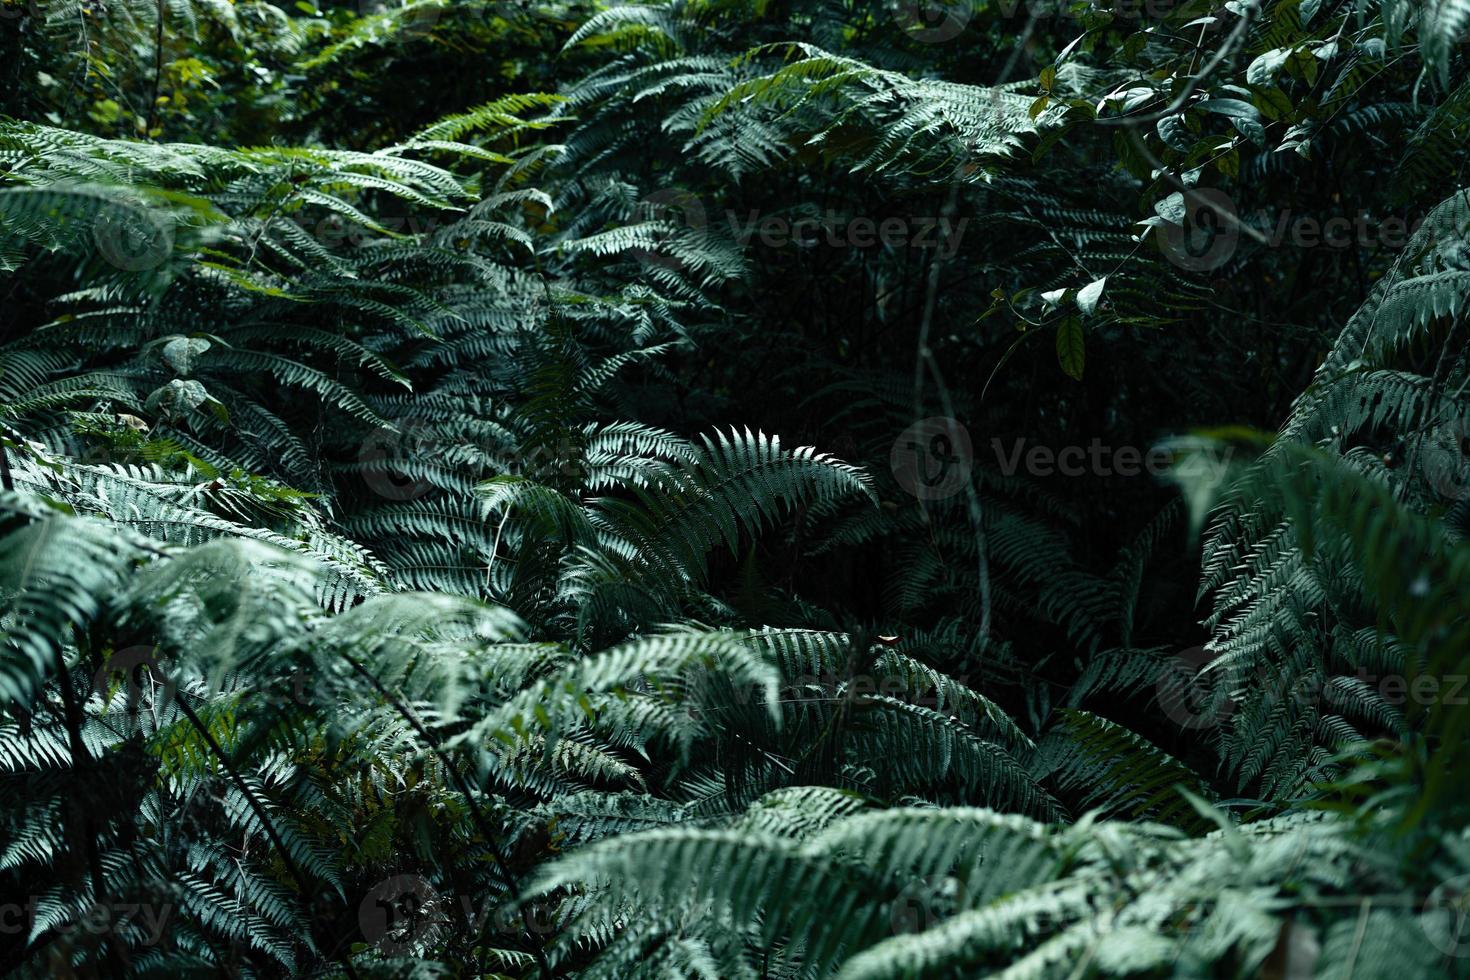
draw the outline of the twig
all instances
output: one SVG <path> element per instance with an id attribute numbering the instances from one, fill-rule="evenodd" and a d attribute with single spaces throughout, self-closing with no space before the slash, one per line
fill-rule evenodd
<path id="1" fill-rule="evenodd" d="M 1126 116 L 1099 118 L 1094 121 L 1098 124 L 1109 126 L 1130 126 L 1155 123 L 1174 114 L 1183 107 L 1200 83 L 1210 76 L 1223 61 L 1232 54 L 1235 47 L 1243 38 L 1254 18 L 1257 6 L 1253 4 L 1247 8 L 1223 45 L 1198 73 L 1190 77 L 1181 91 L 1164 109 L 1141 116 Z"/>
<path id="2" fill-rule="evenodd" d="M 512 902 L 520 911 L 532 952 L 538 964 L 540 975 L 544 978 L 551 978 L 551 972 L 541 945 L 536 939 L 530 923 L 529 910 L 522 904 L 520 891 L 496 835 L 485 820 L 469 784 L 441 746 L 414 712 L 383 685 L 379 679 L 349 654 L 342 653 L 347 662 L 414 730 L 429 747 L 463 797 L 472 819 L 489 847 L 497 869 Z"/>
<path id="3" fill-rule="evenodd" d="M 914 379 L 913 411 L 916 422 L 923 417 L 923 392 L 925 370 L 934 377 L 941 401 L 941 406 L 947 417 L 954 418 L 954 410 L 947 386 L 929 345 L 945 257 L 937 251 L 929 268 L 917 346 Z M 986 538 L 983 526 L 983 509 L 973 480 L 965 480 L 968 519 L 972 525 L 977 555 L 977 569 L 981 606 L 980 634 L 982 646 L 989 641 L 992 609 Z M 998 100 L 1000 94 L 998 88 L 1009 78 L 1034 30 L 1040 12 L 1033 8 L 1026 25 L 993 87 Z M 947 227 L 957 209 L 961 182 L 957 174 L 951 181 L 948 194 L 940 214 L 941 227 Z M 920 503 L 920 513 L 928 518 Z"/>
<path id="4" fill-rule="evenodd" d="M 145 136 L 149 136 L 154 128 L 155 117 L 161 85 L 163 66 L 163 55 L 165 16 L 166 9 L 165 0 L 157 0 L 157 19 L 155 37 L 155 53 L 154 74 L 145 127 Z"/>
<path id="5" fill-rule="evenodd" d="M 269 815 L 245 782 L 212 734 L 188 704 L 182 691 L 176 691 L 174 699 L 181 712 L 200 735 L 213 755 L 219 760 L 227 775 L 242 794 L 248 806 L 255 815 L 301 892 L 303 900 L 307 899 L 314 891 L 292 857 Z M 348 977 L 356 980 L 357 975 L 350 961 L 350 953 L 341 953 L 339 959 Z"/>

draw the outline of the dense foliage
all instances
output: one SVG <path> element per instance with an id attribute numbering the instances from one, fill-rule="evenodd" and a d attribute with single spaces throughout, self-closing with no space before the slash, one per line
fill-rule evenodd
<path id="1" fill-rule="evenodd" d="M 1470 248 L 1470 1 L 1456 0 L 409 0 L 331 7 L 246 0 L 0 0 L 0 972 L 28 976 L 209 975 L 802 978 L 1109 976 L 1433 977 L 1470 974 L 1470 540 Z"/>

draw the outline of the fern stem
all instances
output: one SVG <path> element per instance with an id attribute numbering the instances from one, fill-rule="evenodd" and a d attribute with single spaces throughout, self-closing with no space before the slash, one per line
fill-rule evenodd
<path id="1" fill-rule="evenodd" d="M 74 773 L 91 758 L 81 734 L 82 713 L 71 685 L 71 677 L 66 665 L 62 647 L 58 644 L 54 648 L 57 677 L 63 699 L 64 717 Z M 106 882 L 96 842 L 96 830 L 90 809 L 72 799 L 69 816 L 72 823 L 81 827 L 82 846 L 91 882 L 93 904 L 102 904 L 106 894 Z M 110 935 L 104 943 L 107 959 L 115 967 L 119 965 Z"/>
<path id="2" fill-rule="evenodd" d="M 247 805 L 255 815 L 301 892 L 303 900 L 312 894 L 313 890 L 291 855 L 268 813 L 245 782 L 217 741 L 186 701 L 183 692 L 175 692 L 175 702 L 185 717 L 195 729 L 218 760 L 228 776 L 243 796 Z M 337 956 L 348 977 L 355 980 L 357 975 L 350 961 L 350 953 L 344 952 Z"/>
<path id="3" fill-rule="evenodd" d="M 538 964 L 539 974 L 544 978 L 551 978 L 551 973 L 543 949 L 530 925 L 529 910 L 522 904 L 520 891 L 498 839 L 477 804 L 471 788 L 462 773 L 413 711 L 385 687 L 378 678 L 353 657 L 344 653 L 344 659 L 415 731 L 430 748 L 464 799 L 471 818 L 489 847 L 497 869 L 513 904 L 519 909 L 531 951 Z"/>

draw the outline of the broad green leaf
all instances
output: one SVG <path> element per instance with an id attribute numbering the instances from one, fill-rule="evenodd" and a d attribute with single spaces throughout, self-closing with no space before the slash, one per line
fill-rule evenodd
<path id="1" fill-rule="evenodd" d="M 1076 298 L 1077 305 L 1084 314 L 1089 316 L 1093 314 L 1103 293 L 1108 277 L 1105 276 L 1090 283 L 1079 291 Z"/>
<path id="2" fill-rule="evenodd" d="M 1080 319 L 1070 315 L 1059 324 L 1056 342 L 1058 361 L 1063 371 L 1069 376 L 1081 381 L 1085 364 L 1084 329 Z"/>

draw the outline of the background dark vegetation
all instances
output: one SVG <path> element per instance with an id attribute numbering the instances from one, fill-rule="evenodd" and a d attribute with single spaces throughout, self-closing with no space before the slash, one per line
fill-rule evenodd
<path id="1" fill-rule="evenodd" d="M 5 784 L 0 963 L 23 974 L 970 976 L 986 974 L 1436 975 L 1463 971 L 1466 613 L 1465 152 L 1464 3 L 997 4 L 432 2 L 359 7 L 210 2 L 6 3 L 0 10 L 0 435 L 5 451 L 0 778 Z M 959 482 L 925 493 L 902 466 L 917 420 L 967 435 Z M 1026 448 L 1107 447 L 1106 466 L 1071 475 L 1002 463 Z M 761 221 L 831 223 L 814 246 L 760 233 Z M 1114 452 L 1161 449 L 1165 474 L 1118 475 Z M 962 229 L 952 251 L 911 241 L 940 217 Z M 890 220 L 906 242 L 872 242 L 852 230 Z"/>

